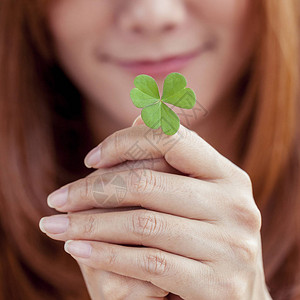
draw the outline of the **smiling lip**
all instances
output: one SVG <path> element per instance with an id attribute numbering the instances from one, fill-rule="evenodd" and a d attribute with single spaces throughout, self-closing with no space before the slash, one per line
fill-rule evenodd
<path id="1" fill-rule="evenodd" d="M 115 61 L 115 63 L 135 75 L 141 74 L 145 74 L 155 77 L 164 77 L 168 74 L 172 72 L 178 72 L 182 69 L 187 66 L 187 65 L 191 60 L 202 52 L 200 48 L 197 50 L 188 54 L 170 57 L 159 61 L 152 61 L 148 60 L 140 61 L 132 61 L 128 62 L 122 61 Z"/>

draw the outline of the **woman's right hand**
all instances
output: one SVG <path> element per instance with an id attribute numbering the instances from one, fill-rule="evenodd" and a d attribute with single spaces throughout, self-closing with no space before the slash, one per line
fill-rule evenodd
<path id="1" fill-rule="evenodd" d="M 166 297 L 170 292 L 161 289 L 149 282 L 143 281 L 102 270 L 94 269 L 82 264 L 78 263 L 84 278 L 89 293 L 92 300 L 118 300 L 125 299 L 132 300 L 155 299 L 170 299 Z M 134 169 L 141 168 L 152 169 L 157 171 L 177 174 L 181 173 L 172 167 L 162 158 L 158 159 L 139 161 L 139 166 L 137 166 L 135 161 L 130 161 L 108 168 L 97 169 L 86 177 L 94 176 L 98 176 L 104 173 L 131 169 L 134 173 Z M 72 212 L 72 214 L 98 213 L 103 213 L 118 210 L 127 211 L 135 209 L 140 209 L 140 207 L 125 207 L 123 208 L 106 208 L 86 210 L 84 211 Z"/>
<path id="2" fill-rule="evenodd" d="M 168 292 L 161 289 L 153 285 L 152 283 L 143 281 L 102 270 L 97 269 L 93 269 L 85 265 L 78 263 L 80 267 L 82 273 L 90 296 L 92 300 L 119 300 L 124 299 L 131 300 L 154 299 L 167 299 Z"/>

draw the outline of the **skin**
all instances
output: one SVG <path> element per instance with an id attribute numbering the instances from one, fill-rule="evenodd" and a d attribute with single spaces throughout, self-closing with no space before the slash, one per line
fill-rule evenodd
<path id="1" fill-rule="evenodd" d="M 225 149 L 221 140 L 228 130 L 232 117 L 236 113 L 231 106 L 229 97 L 224 98 L 236 81 L 248 60 L 253 48 L 257 30 L 254 25 L 250 0 L 145 0 L 59 0 L 53 2 L 48 14 L 50 32 L 52 33 L 58 61 L 85 97 L 86 112 L 95 144 L 116 131 L 130 126 L 140 112 L 132 103 L 129 95 L 135 75 L 106 59 L 124 59 L 128 60 L 148 58 L 157 59 L 176 54 L 183 54 L 210 44 L 211 48 L 206 50 L 191 61 L 189 65 L 180 71 L 186 78 L 189 85 L 199 97 L 198 101 L 209 113 L 206 118 L 196 105 L 194 109 L 195 117 L 187 119 L 181 116 L 181 124 L 199 133 L 203 138 L 208 140 L 228 157 L 233 158 L 232 149 Z M 163 78 L 155 77 L 161 91 L 163 86 Z M 175 108 L 174 112 L 179 113 L 181 109 Z M 173 25 L 173 30 L 165 29 Z"/>
<path id="2" fill-rule="evenodd" d="M 251 180 L 247 174 L 214 149 L 197 134 L 181 125 L 177 134 L 167 137 L 169 142 L 177 141 L 170 150 L 165 142 L 156 143 L 156 148 L 144 137 L 149 128 L 143 123 L 117 132 L 104 140 L 101 144 L 101 160 L 92 167 L 99 168 L 87 177 L 67 185 L 66 204 L 55 208 L 61 212 L 69 212 L 63 216 L 68 222 L 68 227 L 64 229 L 58 224 L 62 224 L 62 215 L 43 218 L 39 227 L 51 238 L 63 241 L 76 240 L 75 251 L 83 242 L 91 247 L 90 255 L 74 252 L 66 247 L 67 251 L 80 263 L 91 268 L 85 275 L 90 282 L 92 299 L 97 299 L 102 293 L 96 293 L 97 286 L 91 270 L 103 270 L 148 282 L 161 289 L 143 296 L 164 297 L 163 291 L 170 292 L 169 299 L 269 299 L 264 279 L 260 238 L 261 216 L 253 198 Z M 106 174 L 112 171 L 114 176 L 121 176 L 126 184 L 126 195 L 118 201 L 97 198 L 99 177 L 101 176 L 106 187 L 105 193 L 114 193 L 114 186 Z M 140 142 L 140 146 L 146 150 L 139 159 L 163 159 L 168 165 L 148 163 L 145 167 L 133 170 L 125 162 L 130 159 L 130 154 L 126 150 L 137 138 Z M 121 289 L 122 295 L 109 294 L 103 299 L 135 299 L 134 290 Z M 89 212 L 93 208 L 106 209 L 128 207 L 136 207 L 136 209 L 125 211 L 111 211 Z M 147 248 L 125 247 L 124 245 L 143 245 Z M 164 134 L 158 129 L 155 136 Z M 149 138 L 155 144 L 156 137 Z M 49 219 L 55 222 L 49 225 Z M 185 155 L 188 150 L 191 156 Z"/>
<path id="3" fill-rule="evenodd" d="M 91 164 L 86 157 L 85 164 L 96 169 L 87 177 L 78 180 L 57 191 L 67 202 L 63 205 L 53 205 L 53 193 L 47 203 L 64 215 L 41 218 L 40 227 L 50 238 L 63 241 L 76 240 L 81 242 L 75 250 L 84 243 L 91 247 L 90 255 L 72 251 L 75 241 L 65 243 L 65 250 L 77 260 L 92 299 L 271 299 L 265 283 L 260 240 L 261 216 L 253 198 L 251 180 L 247 174 L 230 161 L 235 157 L 234 145 L 222 146 L 221 137 L 225 135 L 232 116 L 236 113 L 230 104 L 230 92 L 250 57 L 254 44 L 255 28 L 249 25 L 251 18 L 251 1 L 245 0 L 186 0 L 122 0 L 61 0 L 53 2 L 48 17 L 58 61 L 85 97 L 85 109 L 95 143 L 101 141 L 101 162 Z M 130 103 L 129 93 L 136 75 L 106 60 L 107 56 L 122 59 L 132 59 L 148 57 L 158 58 L 168 55 L 188 52 L 207 43 L 211 44 L 210 48 L 197 57 L 181 72 L 187 79 L 188 84 L 201 98 L 201 105 L 210 112 L 206 118 L 199 114 L 188 122 L 182 117 L 179 132 L 168 140 L 177 142 L 171 149 L 152 136 L 145 138 L 150 129 L 140 119 L 131 127 L 132 121 L 141 111 Z M 125 197 L 116 201 L 108 201 L 99 196 L 99 180 L 103 179 L 108 197 L 115 194 L 114 186 L 106 174 L 122 177 L 126 187 Z M 129 155 L 128 150 L 138 141 L 144 152 L 138 158 Z M 99 159 L 99 146 L 91 152 Z M 163 85 L 163 78 L 156 78 L 161 90 Z M 156 133 L 165 137 L 159 128 Z M 63 230 L 62 223 L 69 226 Z M 205 141 L 209 140 L 214 147 Z"/>

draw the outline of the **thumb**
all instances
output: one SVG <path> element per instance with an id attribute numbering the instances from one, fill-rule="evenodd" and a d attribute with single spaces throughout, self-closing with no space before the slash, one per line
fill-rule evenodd
<path id="1" fill-rule="evenodd" d="M 140 114 L 134 121 L 132 125 L 130 126 L 132 127 L 143 124 L 145 124 L 142 119 Z"/>

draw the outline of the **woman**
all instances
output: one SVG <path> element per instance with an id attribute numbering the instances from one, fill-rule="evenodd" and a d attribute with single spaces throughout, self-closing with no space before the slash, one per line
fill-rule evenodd
<path id="1" fill-rule="evenodd" d="M 298 30 L 296 1 L 237 1 L 161 0 L 127 1 L 61 0 L 55 1 L 35 0 L 5 1 L 0 2 L 0 110 L 1 150 L 0 193 L 1 246 L 0 265 L 1 299 L 267 299 L 300 299 L 299 192 L 299 132 L 297 87 L 298 79 Z M 157 141 L 140 118 L 132 123 L 141 110 L 133 106 L 129 97 L 135 76 L 139 73 L 153 75 L 162 89 L 164 76 L 173 71 L 181 72 L 198 97 L 190 118 L 176 108 L 181 124 L 178 134 L 169 138 L 172 148 Z M 114 197 L 113 181 L 115 177 L 125 193 L 122 199 Z M 131 156 L 129 150 L 138 142 L 144 152 L 139 156 Z M 101 179 L 108 195 L 101 194 Z M 58 193 L 52 194 L 46 203 L 47 195 L 58 189 Z M 62 241 L 67 241 L 64 252 Z"/>

